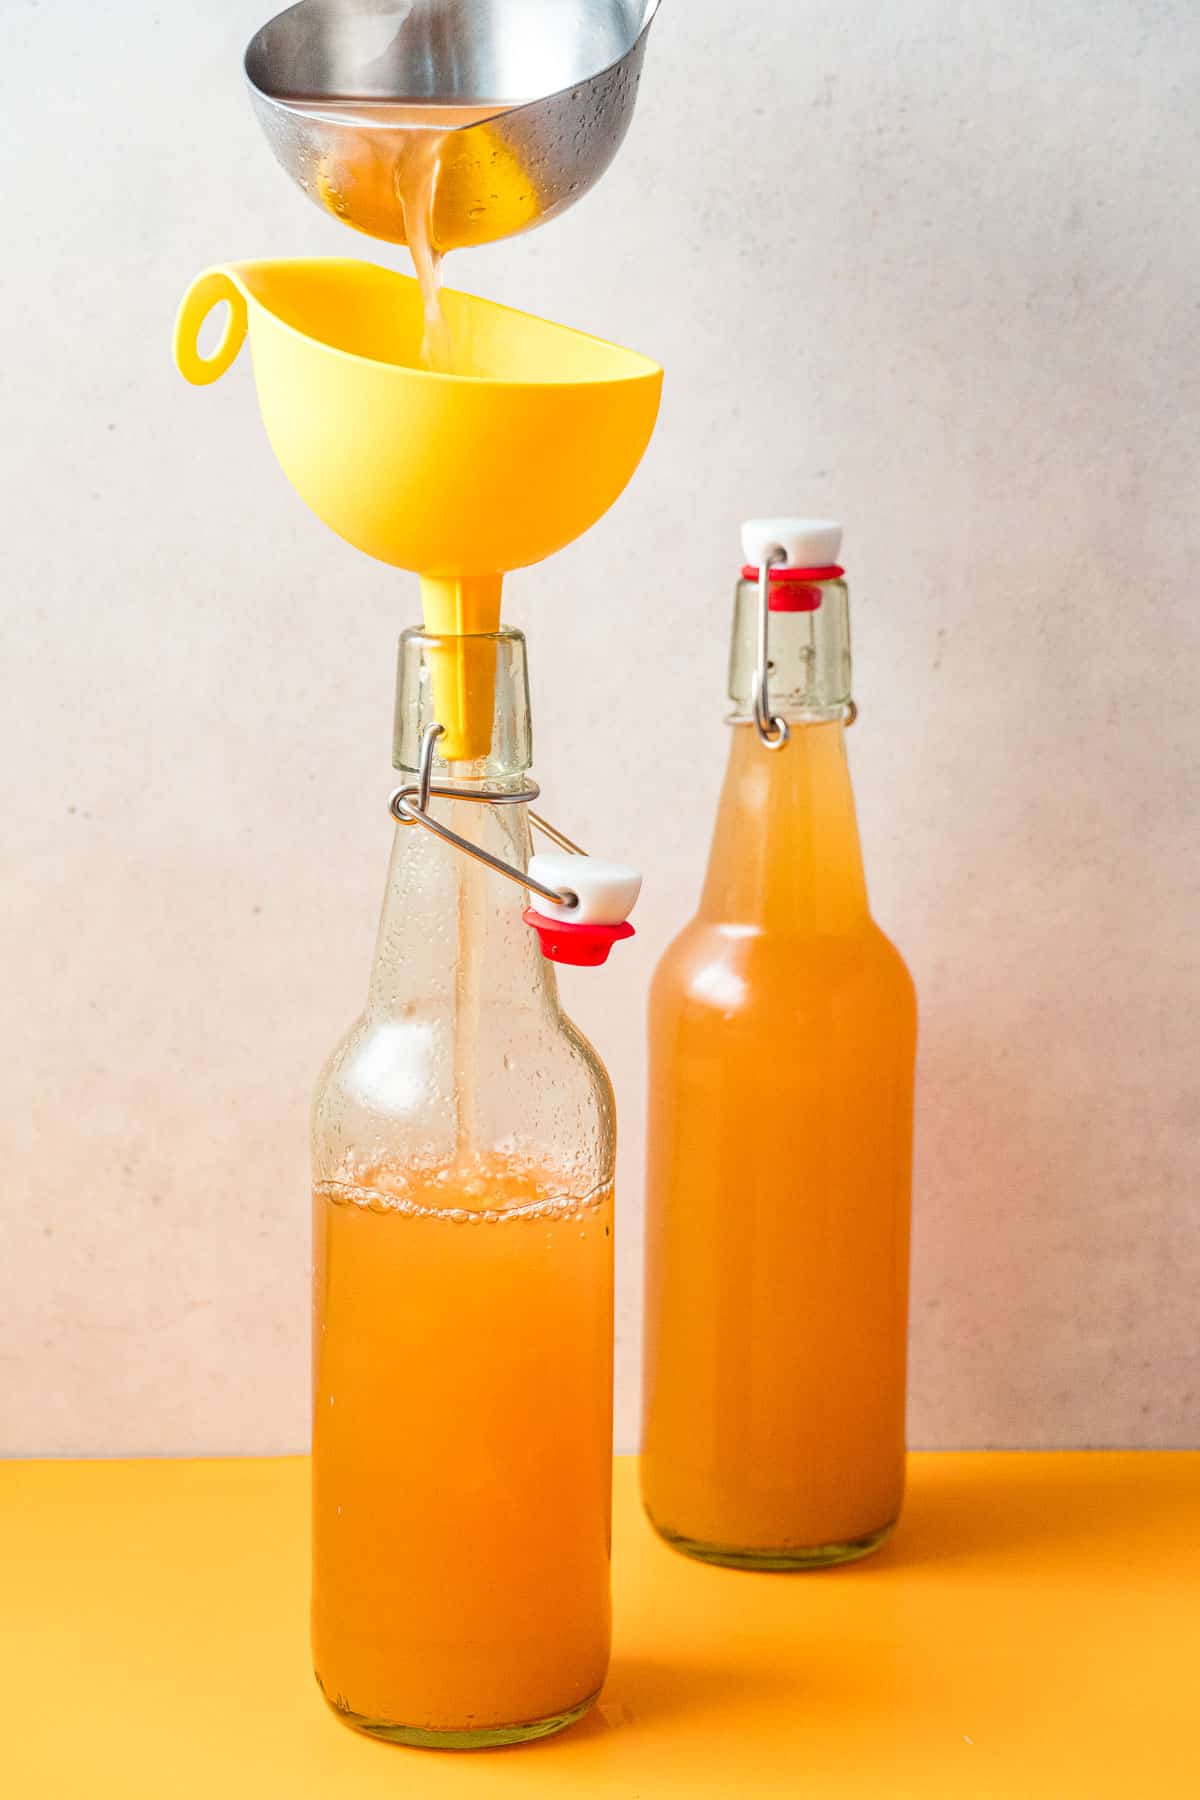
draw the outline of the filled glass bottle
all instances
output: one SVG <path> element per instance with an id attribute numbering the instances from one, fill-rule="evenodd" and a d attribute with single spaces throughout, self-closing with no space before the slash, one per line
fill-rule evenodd
<path id="1" fill-rule="evenodd" d="M 757 1568 L 820 1566 L 867 1554 L 885 1538 L 899 1516 L 903 1492 L 908 1259 L 916 1010 L 913 984 L 900 955 L 871 918 L 843 733 L 852 703 L 847 589 L 837 562 L 841 528 L 819 522 L 765 519 L 743 529 L 746 563 L 737 591 L 730 683 L 733 711 L 729 759 L 699 912 L 668 948 L 653 978 L 649 1015 L 646 1325 L 642 1480 L 645 1508 L 660 1534 L 680 1549 L 710 1561 Z M 774 566 L 764 596 L 758 577 L 761 563 Z"/>
<path id="2" fill-rule="evenodd" d="M 317 1087 L 313 1135 L 314 1207 L 313 1643 L 315 1671 L 327 1699 L 352 1725 L 392 1740 L 455 1748 L 512 1742 L 557 1730 L 584 1712 L 603 1683 L 609 1652 L 614 1110 L 609 1080 L 594 1051 L 560 1011 L 554 971 L 522 917 L 521 890 L 414 825 L 398 823 L 366 1009 L 335 1050 Z M 487 756 L 436 770 L 466 791 L 520 792 L 532 757 L 524 640 L 505 629 L 471 641 L 466 664 L 496 687 L 491 746 Z M 401 640 L 395 763 L 412 772 L 434 710 L 435 670 L 448 642 L 411 630 Z M 523 871 L 531 855 L 526 804 L 438 803 L 450 827 Z"/>

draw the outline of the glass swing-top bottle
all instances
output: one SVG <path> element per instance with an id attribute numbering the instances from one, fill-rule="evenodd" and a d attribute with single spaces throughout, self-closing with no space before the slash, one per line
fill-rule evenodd
<path id="1" fill-rule="evenodd" d="M 820 1566 L 867 1554 L 888 1535 L 901 1509 L 905 1463 L 905 1355 L 916 1006 L 912 981 L 899 954 L 871 917 L 843 734 L 852 711 L 848 597 L 839 562 L 841 527 L 824 522 L 773 518 L 744 526 L 731 661 L 730 756 L 699 911 L 665 952 L 650 993 L 645 1394 L 642 1482 L 645 1505 L 657 1530 L 677 1547 L 706 1560 L 762 1569 Z"/>
<path id="2" fill-rule="evenodd" d="M 317 1677 L 328 1700 L 354 1726 L 394 1740 L 430 1746 L 479 1747 L 548 1734 L 580 1716 L 602 1686 L 609 1652 L 614 1107 L 609 1079 L 594 1051 L 560 1010 L 553 967 L 555 921 L 530 915 L 551 941 L 545 955 L 522 916 L 526 901 L 513 882 L 415 826 L 393 799 L 398 820 L 366 1009 L 335 1050 L 319 1083 L 314 1112 L 313 1648 Z M 554 870 L 554 857 L 530 858 L 531 740 L 524 637 L 507 629 L 462 643 L 496 675 L 491 741 L 485 755 L 436 767 L 464 797 L 442 802 L 448 826 L 515 871 Z M 411 630 L 401 637 L 395 763 L 416 772 L 435 720 L 433 667 L 448 643 Z"/>

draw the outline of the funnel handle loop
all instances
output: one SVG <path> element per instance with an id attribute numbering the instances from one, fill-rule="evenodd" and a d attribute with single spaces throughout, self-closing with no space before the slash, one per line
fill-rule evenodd
<path id="1" fill-rule="evenodd" d="M 194 385 L 206 385 L 219 380 L 237 356 L 247 331 L 247 309 L 245 293 L 226 268 L 207 270 L 196 278 L 181 304 L 176 320 L 173 344 L 176 365 L 182 375 Z M 228 302 L 229 314 L 220 342 L 211 356 L 202 356 L 198 346 L 199 334 L 208 315 L 221 302 Z"/>

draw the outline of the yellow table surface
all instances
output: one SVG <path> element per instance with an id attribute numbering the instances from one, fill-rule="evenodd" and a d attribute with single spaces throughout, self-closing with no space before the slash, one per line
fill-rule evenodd
<path id="1" fill-rule="evenodd" d="M 893 1542 L 864 1564 L 815 1574 L 753 1574 L 701 1567 L 668 1550 L 651 1533 L 638 1507 L 634 1458 L 617 1459 L 614 1557 L 615 1639 L 611 1676 L 597 1709 L 565 1736 L 515 1749 L 460 1755 L 380 1745 L 341 1726 L 317 1695 L 307 1657 L 307 1464 L 304 1459 L 0 1464 L 0 1793 L 15 1800 L 118 1795 L 138 1800 L 409 1796 L 562 1797 L 610 1795 L 632 1800 L 795 1794 L 820 1800 L 1000 1796 L 1007 1800 L 1200 1795 L 1200 1452 L 915 1455 L 905 1516 Z"/>

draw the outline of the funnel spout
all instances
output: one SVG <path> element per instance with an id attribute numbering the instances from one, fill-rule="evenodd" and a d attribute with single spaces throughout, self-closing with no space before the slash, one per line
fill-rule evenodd
<path id="1" fill-rule="evenodd" d="M 445 577 L 422 574 L 420 580 L 423 618 L 426 631 L 433 635 L 460 636 L 494 633 L 500 626 L 500 602 L 503 578 L 501 574 Z"/>
<path id="2" fill-rule="evenodd" d="M 501 574 L 470 577 L 442 577 L 423 575 L 420 582 L 425 633 L 441 641 L 429 652 L 437 722 L 444 728 L 439 750 L 445 761 L 474 761 L 487 756 L 492 746 L 495 675 L 495 633 L 500 629 Z"/>

